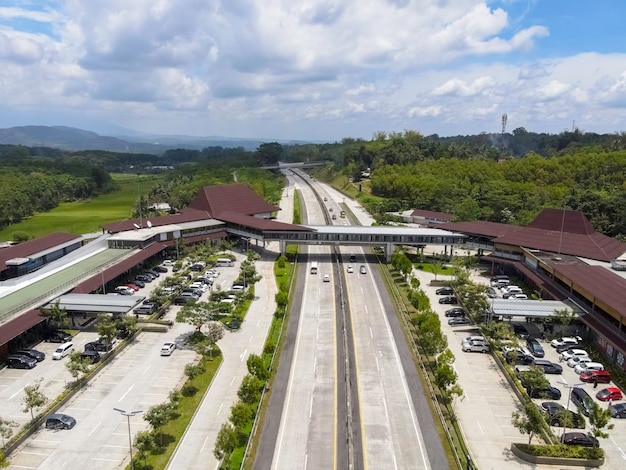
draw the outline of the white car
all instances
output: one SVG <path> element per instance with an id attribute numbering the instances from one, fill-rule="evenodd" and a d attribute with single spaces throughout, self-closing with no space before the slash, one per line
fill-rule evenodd
<path id="1" fill-rule="evenodd" d="M 465 352 L 476 352 L 487 353 L 489 350 L 489 345 L 483 341 L 469 340 L 464 340 L 462 343 L 462 350 Z"/>
<path id="2" fill-rule="evenodd" d="M 580 364 L 582 364 L 592 362 L 591 358 L 588 356 L 574 356 L 567 361 L 567 365 L 572 368 Z"/>
<path id="3" fill-rule="evenodd" d="M 161 356 L 170 356 L 176 348 L 176 344 L 173 342 L 166 342 L 162 347 L 160 353 Z"/>
<path id="4" fill-rule="evenodd" d="M 354 271 L 354 269 L 352 265 L 348 265 L 347 268 L 347 273 L 353 273 Z"/>
<path id="5" fill-rule="evenodd" d="M 581 342 L 582 342 L 582 338 L 579 336 L 575 336 L 571 337 L 565 337 L 557 338 L 553 339 L 550 343 L 552 347 L 556 348 L 560 346 L 571 345 L 575 345 Z"/>
<path id="6" fill-rule="evenodd" d="M 330 282 L 330 275 L 326 274 L 324 275 L 323 276 L 323 282 Z"/>
<path id="7" fill-rule="evenodd" d="M 589 355 L 585 350 L 579 349 L 570 349 L 572 350 L 565 351 L 561 353 L 560 357 L 562 361 L 567 361 L 572 358 L 578 356 L 589 356 Z"/>
<path id="8" fill-rule="evenodd" d="M 574 372 L 579 375 L 584 372 L 591 371 L 597 371 L 602 370 L 604 369 L 603 364 L 595 362 L 584 362 L 577 364 L 574 368 Z"/>

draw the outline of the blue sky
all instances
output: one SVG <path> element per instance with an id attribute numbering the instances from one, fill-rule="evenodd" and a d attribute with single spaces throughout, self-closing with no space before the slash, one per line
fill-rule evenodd
<path id="1" fill-rule="evenodd" d="M 348 137 L 370 138 L 374 133 L 415 130 L 425 134 L 454 135 L 501 131 L 501 114 L 508 114 L 507 130 L 523 127 L 532 132 L 558 133 L 575 126 L 586 132 L 610 133 L 626 131 L 626 69 L 625 32 L 626 3 L 622 0 L 493 0 L 99 0 L 4 0 L 0 5 L 0 128 L 24 125 L 67 125 L 109 134 L 130 130 L 144 133 L 333 141 Z"/>

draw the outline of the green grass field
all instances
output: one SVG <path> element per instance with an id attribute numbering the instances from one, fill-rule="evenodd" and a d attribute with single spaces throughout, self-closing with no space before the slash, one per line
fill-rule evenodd
<path id="1" fill-rule="evenodd" d="M 38 213 L 20 223 L 9 226 L 0 232 L 0 241 L 11 241 L 13 232 L 26 232 L 31 239 L 55 232 L 68 232 L 78 234 L 91 233 L 101 231 L 102 225 L 121 220 L 128 219 L 139 194 L 147 192 L 152 186 L 163 180 L 163 175 L 144 175 L 112 174 L 113 179 L 121 186 L 118 191 L 88 200 L 67 203 L 63 203 L 49 212 Z"/>

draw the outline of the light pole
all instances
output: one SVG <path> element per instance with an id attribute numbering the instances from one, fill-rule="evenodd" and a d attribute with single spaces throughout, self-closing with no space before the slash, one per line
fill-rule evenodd
<path id="1" fill-rule="evenodd" d="M 568 389 L 568 397 L 567 401 L 566 410 L 569 411 L 569 407 L 572 389 L 585 385 L 585 383 L 576 383 L 572 385 L 567 384 L 565 381 L 558 381 L 556 382 L 562 385 L 567 389 Z M 563 415 L 563 427 L 562 436 L 561 438 L 562 440 L 565 433 L 567 424 L 567 417 Z"/>
<path id="2" fill-rule="evenodd" d="M 246 246 L 246 251 L 245 249 L 246 258 L 248 255 L 250 238 L 245 238 Z M 242 273 L 243 274 L 244 290 L 247 286 L 246 285 L 246 279 L 245 268 Z"/>
<path id="3" fill-rule="evenodd" d="M 132 449 L 132 440 L 130 424 L 130 417 L 138 414 L 143 412 L 142 410 L 128 411 L 123 410 L 118 408 L 112 408 L 116 411 L 127 417 L 129 446 L 130 456 L 131 470 L 134 470 L 133 456 Z"/>

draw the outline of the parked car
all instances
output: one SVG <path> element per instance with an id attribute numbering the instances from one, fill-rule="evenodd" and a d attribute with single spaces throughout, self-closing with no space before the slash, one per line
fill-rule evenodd
<path id="1" fill-rule="evenodd" d="M 152 270 L 159 273 L 166 273 L 169 271 L 167 267 L 163 266 L 157 266 L 152 269 Z"/>
<path id="2" fill-rule="evenodd" d="M 112 350 L 114 345 L 108 342 L 104 338 L 100 338 L 96 341 L 85 343 L 84 349 L 85 351 L 108 352 Z"/>
<path id="3" fill-rule="evenodd" d="M 558 346 L 555 348 L 557 352 L 559 355 L 564 352 L 573 349 L 579 349 L 579 345 L 577 344 L 563 344 L 565 345 Z"/>
<path id="4" fill-rule="evenodd" d="M 611 379 L 610 371 L 602 370 L 600 371 L 590 371 L 584 372 L 580 374 L 579 378 L 582 382 L 593 383 L 595 382 L 600 383 L 610 383 Z"/>
<path id="5" fill-rule="evenodd" d="M 160 277 L 160 273 L 157 271 L 153 269 L 149 270 L 146 270 L 144 273 L 148 275 L 152 276 L 155 278 L 156 278 Z"/>
<path id="6" fill-rule="evenodd" d="M 140 274 L 135 277 L 135 278 L 137 281 L 147 283 L 151 283 L 153 279 L 153 277 L 146 274 Z"/>
<path id="7" fill-rule="evenodd" d="M 575 356 L 567 360 L 567 365 L 572 368 L 574 368 L 579 365 L 593 362 L 593 361 L 590 357 L 586 356 Z"/>
<path id="8" fill-rule="evenodd" d="M 30 369 L 34 368 L 37 364 L 37 360 L 29 356 L 17 354 L 9 355 L 6 360 L 8 368 L 23 369 Z"/>
<path id="9" fill-rule="evenodd" d="M 527 347 L 533 356 L 541 358 L 545 356 L 545 352 L 543 348 L 536 338 L 528 337 L 526 343 Z"/>
<path id="10" fill-rule="evenodd" d="M 75 418 L 68 415 L 55 413 L 50 415 L 46 418 L 45 427 L 47 429 L 53 429 L 58 430 L 71 429 L 75 426 L 76 422 Z"/>
<path id="11" fill-rule="evenodd" d="M 125 286 L 131 289 L 135 292 L 139 290 L 140 288 L 139 286 L 129 282 L 130 283 L 125 284 Z"/>
<path id="12" fill-rule="evenodd" d="M 622 399 L 622 393 L 620 389 L 616 387 L 608 387 L 597 392 L 596 398 L 601 401 L 610 401 L 608 400 L 616 401 Z"/>
<path id="13" fill-rule="evenodd" d="M 583 362 L 578 364 L 574 367 L 574 371 L 576 374 L 580 374 L 587 371 L 596 370 L 603 370 L 604 368 L 603 364 L 596 362 Z"/>
<path id="14" fill-rule="evenodd" d="M 162 347 L 160 353 L 161 356 L 170 356 L 176 348 L 176 344 L 173 342 L 166 342 Z"/>
<path id="15" fill-rule="evenodd" d="M 563 405 L 552 401 L 542 402 L 541 407 L 542 411 L 546 414 L 546 419 L 550 426 L 558 426 L 560 427 L 564 425 L 578 429 L 585 429 L 585 420 L 579 413 L 575 413 L 567 409 Z"/>
<path id="16" fill-rule="evenodd" d="M 599 445 L 598 440 L 594 437 L 592 435 L 580 432 L 568 432 L 563 434 L 561 438 L 561 442 L 566 445 L 576 445 L 586 447 L 598 447 Z"/>
<path id="17" fill-rule="evenodd" d="M 191 295 L 181 295 L 176 297 L 173 301 L 174 305 L 184 305 L 189 302 L 191 301 L 195 301 L 196 299 L 197 298 Z"/>
<path id="18" fill-rule="evenodd" d="M 613 418 L 622 419 L 626 419 L 626 403 L 620 403 L 609 406 L 609 409 Z"/>
<path id="19" fill-rule="evenodd" d="M 114 288 L 115 293 L 117 293 L 121 295 L 128 295 L 126 296 L 134 295 L 135 291 L 130 287 L 123 285 L 125 286 L 118 286 Z"/>
<path id="20" fill-rule="evenodd" d="M 445 314 L 446 317 L 462 317 L 466 316 L 466 313 L 464 309 L 459 307 L 455 307 L 446 311 Z"/>
<path id="21" fill-rule="evenodd" d="M 561 392 L 559 389 L 549 385 L 545 388 L 540 388 L 532 389 L 526 386 L 526 391 L 531 398 L 547 398 L 551 400 L 559 400 L 561 397 Z"/>
<path id="22" fill-rule="evenodd" d="M 140 280 L 135 279 L 130 281 L 129 280 L 129 284 L 132 284 L 140 288 L 144 288 L 146 284 L 145 282 Z"/>
<path id="23" fill-rule="evenodd" d="M 45 335 L 45 341 L 55 343 L 65 343 L 71 341 L 72 337 L 71 335 L 63 331 L 57 330 L 50 330 Z"/>
<path id="24" fill-rule="evenodd" d="M 532 355 L 528 351 L 523 348 L 503 348 L 503 354 L 507 362 L 514 364 L 529 365 L 533 363 L 534 359 Z"/>
<path id="25" fill-rule="evenodd" d="M 580 409 L 585 416 L 589 416 L 590 413 L 595 405 L 595 403 L 589 394 L 583 389 L 579 387 L 575 387 L 571 389 L 570 399 L 573 404 Z"/>
<path id="26" fill-rule="evenodd" d="M 442 304 L 457 304 L 458 302 L 457 298 L 453 296 L 448 296 L 440 298 L 439 299 L 439 303 Z"/>
<path id="27" fill-rule="evenodd" d="M 449 296 L 447 295 L 452 295 L 454 292 L 452 288 L 448 286 L 444 287 L 442 287 L 436 290 L 436 294 L 439 295 L 444 295 Z"/>
<path id="28" fill-rule="evenodd" d="M 555 348 L 565 345 L 576 345 L 582 342 L 582 338 L 579 336 L 573 336 L 571 337 L 564 337 L 556 338 L 551 341 L 551 346 Z"/>
<path id="29" fill-rule="evenodd" d="M 534 364 L 539 367 L 543 369 L 545 374 L 561 374 L 563 371 L 563 367 L 558 364 L 552 363 L 551 361 L 540 359 L 534 359 Z"/>
<path id="30" fill-rule="evenodd" d="M 43 352 L 33 349 L 22 349 L 15 352 L 17 353 L 15 354 L 28 356 L 35 359 L 38 363 L 44 360 L 46 356 Z"/>
<path id="31" fill-rule="evenodd" d="M 59 360 L 63 358 L 69 354 L 70 352 L 74 350 L 74 344 L 71 342 L 67 342 L 62 344 L 53 352 L 52 357 L 53 360 Z"/>
<path id="32" fill-rule="evenodd" d="M 471 324 L 471 320 L 469 318 L 465 317 L 457 317 L 453 318 L 448 319 L 448 325 L 452 326 L 467 325 Z"/>
<path id="33" fill-rule="evenodd" d="M 94 350 L 86 350 L 81 353 L 81 358 L 91 362 L 93 365 L 101 360 L 101 356 L 99 352 Z"/>
<path id="34" fill-rule="evenodd" d="M 522 339 L 526 339 L 530 336 L 529 332 L 526 327 L 522 324 L 517 323 L 513 323 L 512 326 L 515 335 Z"/>
<path id="35" fill-rule="evenodd" d="M 580 349 L 574 348 L 576 349 L 572 349 L 565 351 L 563 351 L 560 356 L 561 357 L 563 361 L 568 361 L 572 358 L 578 356 L 580 357 L 585 356 L 589 356 L 588 352 L 586 350 Z"/>
<path id="36" fill-rule="evenodd" d="M 486 342 L 480 341 L 472 341 L 462 340 L 462 350 L 465 352 L 478 352 L 485 353 L 489 352 L 489 346 Z"/>

